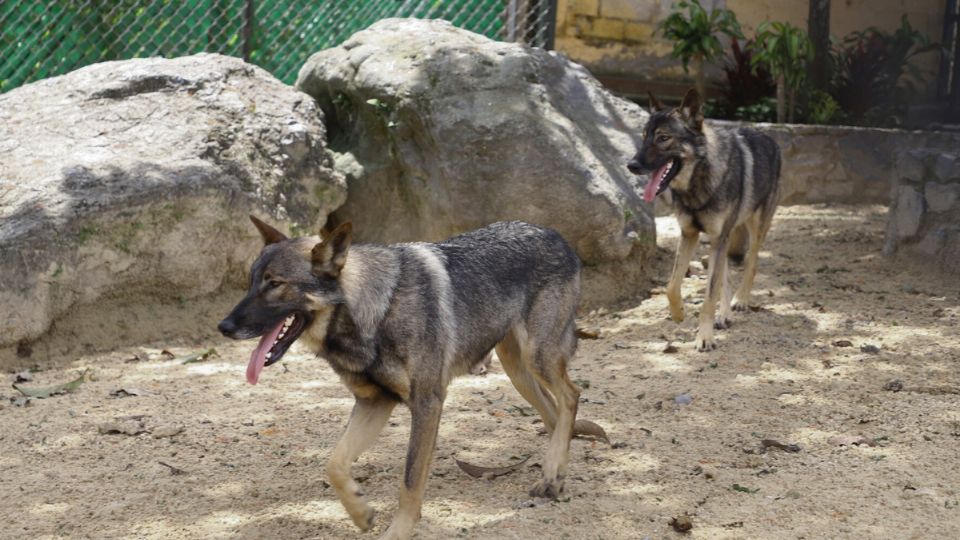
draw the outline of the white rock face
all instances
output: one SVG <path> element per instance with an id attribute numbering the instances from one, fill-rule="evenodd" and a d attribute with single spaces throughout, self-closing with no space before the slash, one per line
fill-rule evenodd
<path id="1" fill-rule="evenodd" d="M 52 323 L 82 305 L 92 305 L 104 299 L 147 298 L 157 302 L 183 300 L 215 291 L 225 282 L 242 283 L 249 261 L 261 247 L 246 216 L 251 213 L 312 229 L 322 226 L 328 214 L 345 201 L 346 182 L 331 166 L 322 114 L 310 97 L 279 82 L 263 70 L 235 58 L 206 54 L 169 60 L 154 58 L 96 64 L 63 76 L 39 81 L 0 95 L 0 366 L 19 348 L 22 356 L 30 352 L 30 343 L 49 329 Z"/>
<path id="2" fill-rule="evenodd" d="M 490 40 L 440 21 L 386 19 L 353 36 L 341 46 L 314 53 L 300 72 L 297 87 L 316 98 L 328 121 L 330 147 L 336 154 L 336 169 L 346 175 L 350 191 L 345 205 L 333 214 L 334 221 L 351 220 L 360 239 L 381 242 L 439 239 L 499 220 L 518 219 L 558 229 L 584 261 L 584 304 L 600 304 L 646 291 L 647 262 L 655 247 L 655 231 L 650 206 L 642 202 L 638 182 L 624 166 L 635 151 L 635 140 L 648 116 L 638 106 L 612 96 L 582 67 L 552 52 Z"/>

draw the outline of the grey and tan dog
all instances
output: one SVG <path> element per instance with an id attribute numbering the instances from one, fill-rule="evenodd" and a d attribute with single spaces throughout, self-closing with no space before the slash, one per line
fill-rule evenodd
<path id="1" fill-rule="evenodd" d="M 580 291 L 580 260 L 556 231 L 518 222 L 502 222 L 436 243 L 351 246 L 351 225 L 343 224 L 324 237 L 289 238 L 265 223 L 251 216 L 266 244 L 252 268 L 248 293 L 218 327 L 225 336 L 238 339 L 261 337 L 247 368 L 247 381 L 256 383 L 264 366 L 275 363 L 297 339 L 326 359 L 356 399 L 347 429 L 334 449 L 327 468 L 330 481 L 355 524 L 365 531 L 372 526 L 374 513 L 350 472 L 351 464 L 375 441 L 396 405 L 403 402 L 411 410 L 411 431 L 398 511 L 383 538 L 409 538 L 418 520 L 448 383 L 484 359 L 494 346 L 506 374 L 523 397 L 539 412 L 551 434 L 540 480 L 530 491 L 531 495 L 556 498 L 563 490 L 571 436 L 592 422 L 576 421 L 579 391 L 566 375 L 576 348 L 575 313 Z"/>
<path id="2" fill-rule="evenodd" d="M 708 235 L 712 248 L 707 296 L 701 309 L 696 347 L 699 352 L 715 349 L 714 328 L 725 329 L 730 323 L 732 310 L 743 311 L 748 308 L 759 252 L 769 229 L 779 200 L 781 158 L 778 146 L 771 138 L 757 131 L 745 128 L 716 128 L 704 124 L 699 94 L 690 89 L 679 108 L 668 108 L 650 94 L 651 115 L 644 129 L 642 145 L 627 166 L 636 175 L 651 175 L 643 196 L 649 202 L 669 188 L 675 213 L 681 229 L 681 238 L 667 292 L 672 319 L 679 322 L 685 318 L 680 287 L 702 231 Z M 732 301 L 727 269 L 729 259 L 742 260 L 746 254 L 742 281 Z"/>

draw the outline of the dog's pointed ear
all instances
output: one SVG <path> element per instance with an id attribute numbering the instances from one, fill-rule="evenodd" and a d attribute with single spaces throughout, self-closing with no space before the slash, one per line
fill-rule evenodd
<path id="1" fill-rule="evenodd" d="M 250 215 L 249 217 L 260 233 L 264 241 L 265 245 L 276 243 L 288 239 L 284 234 L 273 227 L 255 217 L 254 215 Z"/>
<path id="2" fill-rule="evenodd" d="M 658 111 L 666 109 L 666 107 L 652 92 L 648 90 L 649 102 L 649 112 L 652 114 Z"/>
<path id="3" fill-rule="evenodd" d="M 313 247 L 311 257 L 313 272 L 319 276 L 338 277 L 346 261 L 347 253 L 352 241 L 352 222 L 345 222 L 332 231 L 320 242 Z"/>
<path id="4" fill-rule="evenodd" d="M 692 128 L 699 130 L 702 128 L 703 118 L 701 97 L 695 88 L 691 88 L 684 97 L 679 109 L 684 117 Z"/>

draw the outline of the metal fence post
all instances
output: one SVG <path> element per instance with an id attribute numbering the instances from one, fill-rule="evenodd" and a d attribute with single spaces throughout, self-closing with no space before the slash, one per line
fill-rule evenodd
<path id="1" fill-rule="evenodd" d="M 255 0 L 246 0 L 244 8 L 243 44 L 242 54 L 245 61 L 250 62 L 251 56 L 253 49 L 253 39 L 255 19 Z"/>
<path id="2" fill-rule="evenodd" d="M 558 12 L 558 0 L 548 0 L 547 19 L 547 29 L 544 46 L 544 49 L 553 50 L 555 45 L 556 32 Z"/>

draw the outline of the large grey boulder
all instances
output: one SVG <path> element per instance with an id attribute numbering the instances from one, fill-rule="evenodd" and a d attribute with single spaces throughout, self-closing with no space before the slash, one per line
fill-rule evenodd
<path id="1" fill-rule="evenodd" d="M 170 60 L 156 58 L 97 64 L 0 95 L 0 366 L 16 355 L 28 356 L 53 321 L 72 329 L 76 342 L 84 339 L 83 325 L 66 317 L 83 312 L 100 337 L 134 331 L 145 337 L 161 326 L 148 308 L 137 322 L 111 320 L 112 309 L 86 309 L 98 305 L 127 308 L 134 303 L 182 302 L 217 290 L 225 283 L 241 284 L 248 263 L 259 248 L 255 231 L 245 216 L 250 212 L 307 229 L 318 229 L 347 196 L 344 178 L 331 167 L 322 115 L 312 98 L 283 84 L 263 70 L 235 58 L 204 54 Z M 192 322 L 183 320 L 183 332 L 190 333 Z"/>
<path id="2" fill-rule="evenodd" d="M 582 67 L 553 52 L 491 40 L 439 20 L 386 19 L 357 34 L 340 46 L 315 53 L 301 70 L 296 86 L 316 98 L 325 113 L 336 169 L 344 173 L 349 184 L 347 203 L 333 214 L 333 222 L 352 220 L 359 239 L 382 242 L 438 239 L 499 220 L 519 219 L 555 228 L 569 241 L 584 262 L 584 305 L 597 305 L 634 295 L 647 289 L 648 260 L 655 248 L 655 234 L 650 205 L 643 203 L 635 180 L 624 165 L 635 151 L 633 139 L 648 118 L 638 106 L 612 96 Z"/>

